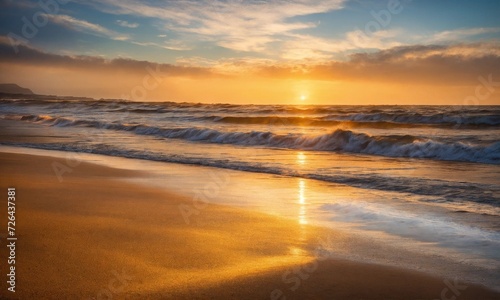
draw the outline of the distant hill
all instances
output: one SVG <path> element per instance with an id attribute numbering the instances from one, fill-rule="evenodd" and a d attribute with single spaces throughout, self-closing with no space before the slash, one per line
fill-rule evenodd
<path id="1" fill-rule="evenodd" d="M 30 89 L 21 87 L 19 85 L 15 84 L 0 84 L 0 93 L 11 94 L 23 94 L 32 95 L 34 94 Z"/>

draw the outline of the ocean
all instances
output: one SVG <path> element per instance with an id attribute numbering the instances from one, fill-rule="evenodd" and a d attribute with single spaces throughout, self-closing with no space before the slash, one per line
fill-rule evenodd
<path id="1" fill-rule="evenodd" d="M 345 232 L 349 237 L 342 249 L 332 246 L 330 250 L 341 257 L 412 268 L 466 279 L 496 288 L 500 277 L 500 106 L 321 106 L 202 104 L 163 102 L 136 102 L 40 96 L 4 97 L 0 101 L 0 120 L 3 128 L 0 143 L 4 147 L 20 147 L 104 155 L 120 164 L 124 158 L 139 159 L 172 180 L 143 179 L 152 183 L 186 190 L 195 185 L 202 185 L 209 178 L 201 173 L 210 170 L 228 171 L 232 179 L 213 202 L 246 207 L 297 220 L 301 224 L 324 226 Z"/>

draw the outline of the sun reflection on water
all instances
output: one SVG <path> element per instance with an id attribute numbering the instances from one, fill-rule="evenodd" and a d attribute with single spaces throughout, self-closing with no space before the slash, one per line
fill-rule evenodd
<path id="1" fill-rule="evenodd" d="M 305 165 L 306 163 L 306 159 L 307 159 L 306 155 L 302 152 L 298 152 L 297 155 L 297 163 L 300 165 Z"/>

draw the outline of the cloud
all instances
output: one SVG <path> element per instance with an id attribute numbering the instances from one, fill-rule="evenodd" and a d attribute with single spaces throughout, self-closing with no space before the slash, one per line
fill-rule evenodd
<path id="1" fill-rule="evenodd" d="M 374 33 L 366 34 L 360 30 L 355 30 L 346 33 L 344 39 L 331 39 L 308 35 L 299 31 L 319 27 L 319 22 L 314 22 L 297 21 L 294 17 L 320 13 L 324 13 L 342 8 L 345 0 L 294 0 L 254 1 L 226 0 L 174 1 L 153 2 L 149 1 L 141 2 L 126 0 L 105 0 L 98 2 L 93 2 L 94 7 L 107 13 L 124 14 L 157 19 L 163 29 L 173 33 L 186 43 L 193 45 L 200 41 L 208 41 L 222 47 L 237 51 L 254 52 L 274 57 L 278 56 L 286 60 L 313 60 L 330 59 L 342 52 L 358 49 L 384 49 L 402 45 L 394 40 L 401 32 L 397 30 L 380 30 Z M 171 47 L 177 51 L 186 47 Z"/>
<path id="2" fill-rule="evenodd" d="M 116 23 L 121 26 L 124 27 L 131 28 L 135 28 L 139 27 L 139 24 L 137 23 L 130 23 L 126 21 L 122 20 L 117 20 Z"/>
<path id="3" fill-rule="evenodd" d="M 202 78 L 227 77 L 243 77 L 285 79 L 298 79 L 352 82 L 382 82 L 401 85 L 412 85 L 416 84 L 462 86 L 476 85 L 479 76 L 488 77 L 491 73 L 497 82 L 500 77 L 500 42 L 467 43 L 448 45 L 422 45 L 400 46 L 368 53 L 360 52 L 350 55 L 348 60 L 344 61 L 329 60 L 320 62 L 301 63 L 249 57 L 213 60 L 200 57 L 180 57 L 175 64 L 160 64 L 152 62 L 121 58 L 113 59 L 91 56 L 77 56 L 53 54 L 19 44 L 19 53 L 15 54 L 9 43 L 8 37 L 0 37 L 0 63 L 4 65 L 9 64 L 37 67 L 74 69 L 97 72 L 118 70 L 136 74 L 144 74 L 147 67 L 154 69 L 158 68 L 168 76 L 174 76 Z"/>
<path id="4" fill-rule="evenodd" d="M 165 30 L 177 32 L 183 40 L 190 39 L 211 41 L 220 46 L 238 51 L 250 51 L 263 52 L 267 50 L 270 43 L 278 41 L 286 34 L 299 30 L 316 27 L 318 24 L 290 20 L 294 17 L 327 12 L 341 8 L 345 0 L 264 0 L 260 1 L 222 0 L 179 1 L 171 0 L 163 1 L 160 5 L 157 1 L 105 0 L 100 2 L 95 1 L 89 2 L 96 8 L 107 13 L 126 14 L 157 19 L 162 25 Z"/>
<path id="5" fill-rule="evenodd" d="M 485 42 L 481 43 L 464 43 L 448 45 L 421 45 L 399 46 L 368 52 L 358 52 L 351 54 L 347 60 L 343 61 L 328 59 L 324 59 L 301 61 L 290 60 L 284 61 L 251 57 L 212 59 L 200 57 L 179 57 L 175 64 L 190 67 L 202 67 L 210 70 L 215 74 L 222 74 L 228 76 L 248 76 L 289 79 L 299 79 L 329 81 L 360 82 L 380 82 L 409 85 L 420 84 L 462 86 L 475 85 L 479 76 L 487 77 L 491 74 L 500 79 L 500 42 Z M 321 44 L 317 48 L 329 46 Z M 388 36 L 392 34 L 381 34 Z M 306 44 L 311 44 L 308 40 Z"/>
<path id="6" fill-rule="evenodd" d="M 133 41 L 132 43 L 137 45 L 144 46 L 152 46 L 175 51 L 185 51 L 193 49 L 182 41 L 178 40 L 169 40 L 161 43 L 151 42 L 139 42 Z"/>
<path id="7" fill-rule="evenodd" d="M 122 58 L 108 59 L 96 56 L 86 56 L 62 55 L 44 52 L 38 49 L 25 45 L 18 45 L 19 52 L 16 54 L 12 48 L 8 37 L 0 36 L 0 64 L 21 65 L 33 67 L 60 68 L 95 72 L 110 71 L 108 72 L 122 71 L 139 75 L 147 73 L 147 68 L 155 70 L 160 70 L 166 76 L 209 77 L 214 75 L 209 69 L 197 67 L 177 66 L 169 64 L 165 64 Z"/>
<path id="8" fill-rule="evenodd" d="M 479 28 L 459 29 L 439 32 L 431 36 L 429 39 L 430 42 L 437 42 L 452 41 L 463 40 L 470 37 L 492 33 L 496 33 L 500 32 L 500 27 L 491 27 L 489 28 Z"/>
<path id="9" fill-rule="evenodd" d="M 99 36 L 109 37 L 115 40 L 128 40 L 129 38 L 128 36 L 120 34 L 114 31 L 108 29 L 100 25 L 92 23 L 66 15 L 54 15 L 44 14 L 51 22 L 65 27 L 74 30 L 94 35 Z"/>
<path id="10" fill-rule="evenodd" d="M 176 64 L 183 66 L 196 67 L 195 66 L 209 68 L 214 73 L 230 76 L 256 74 L 262 69 L 276 64 L 276 61 L 269 59 L 251 57 L 233 58 L 226 58 L 215 60 L 196 56 L 194 57 L 180 57 L 176 60 Z"/>
<path id="11" fill-rule="evenodd" d="M 372 49 L 386 49 L 402 45 L 399 43 L 391 40 L 398 35 L 400 31 L 394 30 L 381 30 L 369 35 L 359 30 L 347 32 L 343 39 L 330 39 L 306 35 L 292 34 L 293 39 L 284 43 L 281 57 L 286 60 L 294 60 L 321 61 L 330 60 L 336 55 L 340 53 L 353 50 Z"/>
<path id="12" fill-rule="evenodd" d="M 487 76 L 492 73 L 499 78 L 500 62 L 500 43 L 494 42 L 482 43 L 459 44 L 449 45 L 417 45 L 396 47 L 371 53 L 358 53 L 351 55 L 349 60 L 345 62 L 331 62 L 320 65 L 313 66 L 307 69 L 305 76 L 319 79 L 340 80 L 360 80 L 381 81 L 397 83 L 419 83 L 443 85 L 463 85 L 476 84 L 478 76 Z M 294 74 L 289 69 L 288 74 Z"/>
<path id="13" fill-rule="evenodd" d="M 40 6 L 36 3 L 31 1 L 19 0 L 15 1 L 9 0 L 11 1 L 2 1 L 0 4 L 0 5 L 5 6 L 16 6 L 20 8 L 29 9 L 39 8 L 38 7 Z"/>

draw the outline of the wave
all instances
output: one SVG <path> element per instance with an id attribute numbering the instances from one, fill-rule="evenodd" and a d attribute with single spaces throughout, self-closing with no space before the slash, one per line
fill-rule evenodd
<path id="1" fill-rule="evenodd" d="M 428 139 L 424 139 L 409 135 L 372 136 L 347 130 L 338 129 L 331 133 L 317 136 L 310 136 L 302 134 L 277 134 L 270 132 L 253 131 L 249 132 L 223 132 L 212 129 L 192 127 L 184 128 L 164 128 L 140 124 L 109 123 L 91 120 L 80 120 L 61 117 L 30 115 L 24 115 L 19 118 L 25 121 L 39 122 L 53 126 L 65 127 L 74 126 L 99 128 L 97 129 L 128 131 L 140 135 L 148 135 L 166 138 L 208 143 L 240 145 L 303 150 L 344 152 L 392 157 L 421 158 L 440 160 L 474 162 L 493 164 L 500 164 L 500 142 L 495 142 L 488 145 L 477 145 L 458 142 L 445 142 Z"/>
<path id="2" fill-rule="evenodd" d="M 202 120 L 232 124 L 252 124 L 278 126 L 336 126 L 359 127 L 381 128 L 402 127 L 412 127 L 415 125 L 407 124 L 399 124 L 388 122 L 373 122 L 369 123 L 334 120 L 323 120 L 318 118 L 298 117 L 263 116 L 240 117 L 236 116 L 209 116 L 200 118 Z"/>
<path id="3" fill-rule="evenodd" d="M 463 224 L 458 223 L 450 219 L 445 219 L 436 218 L 431 215 L 402 210 L 389 205 L 377 203 L 363 202 L 339 202 L 322 205 L 322 210 L 330 211 L 331 221 L 352 222 L 367 229 L 385 232 L 391 234 L 429 243 L 436 243 L 448 247 L 459 248 L 463 251 L 471 252 L 475 254 L 482 251 L 496 253 L 495 256 L 500 259 L 500 256 L 497 250 L 500 245 L 500 233 Z M 483 245 L 480 250 L 473 246 L 479 244 Z"/>
<path id="4" fill-rule="evenodd" d="M 381 118 L 379 115 L 354 114 L 356 115 L 342 115 L 321 117 L 265 116 L 249 116 L 245 117 L 233 116 L 211 116 L 199 118 L 200 120 L 232 124 L 252 124 L 278 126 L 341 126 L 353 128 L 379 128 L 383 129 L 396 128 L 430 127 L 447 128 L 466 128 L 471 129 L 478 128 L 483 129 L 500 125 L 500 116 L 493 115 L 491 116 L 471 116 L 452 119 L 448 118 L 439 120 L 436 116 L 434 121 L 430 123 L 429 118 L 405 118 L 397 116 Z"/>
<path id="5" fill-rule="evenodd" d="M 386 113 L 368 113 L 346 114 L 334 114 L 323 117 L 322 120 L 333 121 L 373 122 L 387 122 L 405 124 L 417 124 L 442 125 L 458 127 L 463 126 L 500 126 L 500 114 L 493 114 L 471 115 L 466 113 L 466 112 L 455 114 L 442 113 L 427 115 L 417 113 L 409 114 L 407 112 L 402 114 Z"/>
<path id="6" fill-rule="evenodd" d="M 197 165 L 234 170 L 277 175 L 310 179 L 331 183 L 346 185 L 358 188 L 403 193 L 407 194 L 406 199 L 410 199 L 412 194 L 417 196 L 414 200 L 447 207 L 451 211 L 461 210 L 472 213 L 500 216 L 500 208 L 499 187 L 495 185 L 466 182 L 468 183 L 423 178 L 389 177 L 377 174 L 364 175 L 356 174 L 334 174 L 328 175 L 310 172 L 304 172 L 277 165 L 260 162 L 249 162 L 245 161 L 200 157 L 187 154 L 177 154 L 156 152 L 146 149 L 126 149 L 116 145 L 100 144 L 35 143 L 0 142 L 4 145 L 81 153 L 89 153 L 119 157 L 164 162 Z"/>
<path id="7" fill-rule="evenodd" d="M 195 106 L 172 104 L 166 105 L 150 104 L 148 105 L 124 105 L 119 111 L 141 114 L 146 113 L 156 113 L 160 114 L 168 112 L 186 113 L 194 117 L 198 114 L 205 114 L 198 120 L 235 124 L 289 125 L 310 126 L 327 126 L 348 125 L 352 127 L 370 127 L 381 128 L 404 127 L 414 127 L 419 126 L 449 128 L 484 128 L 500 126 L 500 111 L 472 110 L 455 111 L 444 113 L 416 113 L 409 110 L 396 109 L 385 111 L 378 109 L 369 109 L 365 112 L 353 112 L 352 109 L 318 108 L 302 109 L 294 107 L 280 107 L 274 108 L 246 106 L 245 107 L 216 105 Z M 222 115 L 209 115 L 209 113 L 216 113 Z M 240 116 L 243 114 L 248 116 Z"/>
<path id="8" fill-rule="evenodd" d="M 49 105 L 49 108 L 58 109 L 70 109 L 81 106 L 93 110 L 97 109 L 113 112 L 128 112 L 136 114 L 162 114 L 168 112 L 185 113 L 195 117 L 201 114 L 207 121 L 242 124 L 299 125 L 312 125 L 316 126 L 329 125 L 336 125 L 341 122 L 350 122 L 354 124 L 367 124 L 375 126 L 406 126 L 413 125 L 449 127 L 461 128 L 466 127 L 500 127 L 500 106 L 492 106 L 471 107 L 463 106 L 325 106 L 258 105 L 207 104 L 197 103 L 155 102 L 134 102 L 118 99 L 100 100 L 65 97 L 45 96 L 40 98 L 26 99 L 0 99 L 0 104 L 27 106 L 34 105 Z"/>

